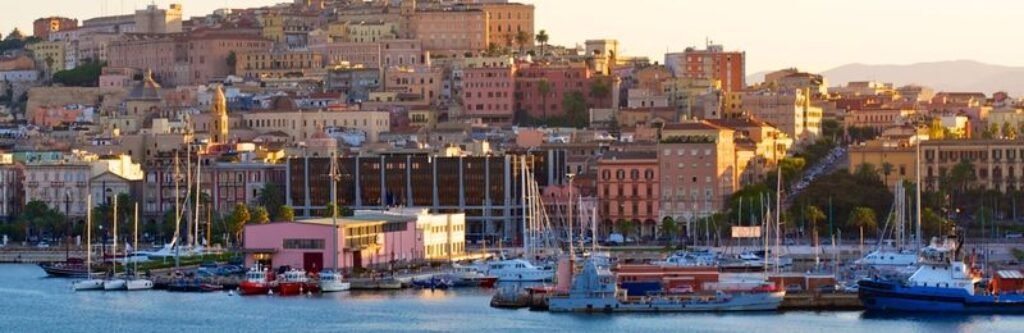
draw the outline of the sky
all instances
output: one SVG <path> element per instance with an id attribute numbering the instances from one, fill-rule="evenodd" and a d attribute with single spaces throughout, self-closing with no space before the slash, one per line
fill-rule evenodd
<path id="1" fill-rule="evenodd" d="M 979 2 L 944 0 L 698 0 L 521 0 L 536 5 L 536 30 L 546 29 L 552 44 L 569 45 L 583 44 L 586 39 L 615 38 L 620 42 L 620 54 L 648 56 L 653 61 L 662 61 L 665 51 L 680 51 L 689 46 L 702 47 L 708 39 L 730 50 L 746 51 L 748 73 L 792 67 L 817 72 L 852 63 L 877 64 L 895 64 L 968 59 L 998 65 L 1024 66 L 1024 48 L 1018 42 L 1019 13 L 1024 12 L 1024 0 L 994 0 Z M 30 34 L 33 18 L 55 15 L 84 19 L 107 14 L 127 13 L 153 2 L 162 7 L 173 2 L 183 4 L 186 17 L 208 13 L 217 8 L 230 7 L 237 8 L 273 4 L 283 0 L 35 0 L 30 2 L 0 0 L 0 33 L 7 34 L 15 25 Z"/>

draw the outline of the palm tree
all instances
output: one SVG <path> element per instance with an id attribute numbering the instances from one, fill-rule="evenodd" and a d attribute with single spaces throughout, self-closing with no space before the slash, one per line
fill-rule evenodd
<path id="1" fill-rule="evenodd" d="M 863 254 L 864 236 L 864 228 L 873 229 L 877 229 L 877 222 L 874 210 L 868 207 L 856 207 L 851 212 L 847 224 L 847 228 L 855 228 L 859 229 L 861 251 Z"/>
<path id="2" fill-rule="evenodd" d="M 541 51 L 540 56 L 544 56 L 545 54 L 547 44 L 549 40 L 549 37 L 546 31 L 546 30 L 541 29 L 539 32 L 535 37 L 536 41 L 541 45 Z"/>
<path id="3" fill-rule="evenodd" d="M 818 231 L 818 227 L 821 222 L 825 220 L 826 216 L 818 207 L 814 206 L 806 206 L 803 213 L 805 220 L 811 225 L 813 241 L 815 248 L 817 248 L 819 244 L 818 239 L 819 236 Z"/>
<path id="4" fill-rule="evenodd" d="M 623 235 L 624 241 L 630 237 L 636 229 L 636 225 L 630 220 L 623 219 L 619 219 L 616 224 L 619 232 Z"/>
<path id="5" fill-rule="evenodd" d="M 660 227 L 659 233 L 664 236 L 671 240 L 674 240 L 678 234 L 679 230 L 679 226 L 672 217 L 666 215 L 663 219 L 659 227 Z"/>
<path id="6" fill-rule="evenodd" d="M 519 52 L 520 54 L 524 54 L 524 49 L 527 43 L 529 42 L 530 36 L 527 32 L 523 31 L 519 31 L 515 36 L 515 40 L 516 42 L 519 46 Z"/>
<path id="7" fill-rule="evenodd" d="M 547 107 L 548 109 L 547 99 L 551 92 L 552 86 L 550 82 L 546 79 L 542 79 L 538 84 L 538 91 L 541 95 L 543 104 L 542 107 L 543 116 L 546 121 L 547 118 Z"/>

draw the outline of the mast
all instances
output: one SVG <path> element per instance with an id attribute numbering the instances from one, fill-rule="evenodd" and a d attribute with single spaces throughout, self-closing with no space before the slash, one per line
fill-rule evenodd
<path id="1" fill-rule="evenodd" d="M 201 199 L 200 201 L 201 187 L 201 173 L 200 173 L 202 161 L 201 160 L 201 151 L 197 148 L 197 158 L 195 180 L 196 189 L 195 194 L 195 208 L 193 224 L 194 226 L 192 230 L 195 236 L 191 236 L 193 241 L 193 249 L 199 242 L 199 231 L 200 209 Z"/>
<path id="2" fill-rule="evenodd" d="M 180 186 L 179 182 L 180 172 L 180 163 L 178 153 L 179 152 L 175 151 L 173 175 L 174 187 L 175 213 L 175 229 L 171 243 L 171 247 L 176 247 L 180 234 L 181 211 L 180 194 Z"/>
<path id="3" fill-rule="evenodd" d="M 118 243 L 117 236 L 118 232 L 117 228 L 118 224 L 117 222 L 118 212 L 118 199 L 116 194 L 113 201 L 113 217 L 112 221 L 113 225 L 112 231 L 113 235 L 112 244 L 112 263 L 116 263 L 117 257 L 116 252 Z M 113 269 L 116 274 L 116 265 L 112 265 Z"/>
<path id="4" fill-rule="evenodd" d="M 526 187 L 526 169 L 525 165 L 526 161 L 526 156 L 520 156 L 520 173 L 521 183 L 520 188 L 521 192 L 522 220 L 522 234 L 523 252 L 528 258 L 529 246 L 528 223 L 527 209 L 528 211 Z"/>
<path id="5" fill-rule="evenodd" d="M 92 217 L 91 213 L 92 207 L 92 195 L 88 194 L 86 200 L 86 205 L 87 209 L 86 216 L 87 225 L 86 230 L 86 236 L 87 244 L 86 248 L 87 256 L 86 260 L 87 274 L 87 279 L 92 277 L 91 270 L 91 261 L 92 249 L 91 245 L 92 223 Z"/>
<path id="6" fill-rule="evenodd" d="M 779 254 L 781 242 L 780 235 L 781 227 L 780 229 L 781 221 L 781 204 L 782 180 L 781 165 L 777 169 L 777 183 L 776 200 L 775 204 L 776 206 L 774 226 L 775 224 L 775 246 L 773 255 L 775 258 L 775 269 L 778 273 L 780 261 Z"/>
<path id="7" fill-rule="evenodd" d="M 915 162 L 916 161 L 916 172 L 915 204 L 915 248 L 918 248 L 922 246 L 922 228 L 921 193 L 922 189 L 920 155 L 920 149 L 921 143 L 919 139 L 917 143 Z"/>
<path id="8" fill-rule="evenodd" d="M 138 224 L 139 220 L 138 207 L 137 201 L 134 206 L 134 229 L 133 252 L 136 252 L 138 248 Z M 137 265 L 138 261 L 133 259 L 134 265 L 133 271 L 132 275 L 137 274 Z M 126 254 L 127 257 L 127 251 Z"/>
<path id="9" fill-rule="evenodd" d="M 596 219 L 597 209 L 596 205 L 591 207 L 592 212 L 591 217 L 591 223 L 592 241 L 591 243 L 592 253 L 596 253 L 597 240 L 596 227 Z"/>
<path id="10" fill-rule="evenodd" d="M 188 203 L 191 191 L 192 181 L 192 176 L 191 153 L 192 143 L 186 145 L 186 170 L 185 168 L 186 186 L 185 205 L 183 209 L 188 210 L 190 205 Z M 190 221 L 186 221 L 186 244 L 192 248 L 194 240 L 192 236 L 192 224 Z"/>
<path id="11" fill-rule="evenodd" d="M 337 158 L 337 152 L 332 152 L 330 169 L 331 185 L 331 192 L 330 192 L 332 208 L 332 236 L 333 242 L 331 247 L 334 249 L 332 255 L 332 268 L 337 272 L 338 254 L 337 246 L 338 242 L 338 233 L 337 218 L 338 214 L 337 193 L 337 182 L 339 177 L 338 173 Z"/>

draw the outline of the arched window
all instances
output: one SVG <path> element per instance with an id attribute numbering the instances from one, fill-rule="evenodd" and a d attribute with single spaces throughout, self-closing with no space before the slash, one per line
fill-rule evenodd
<path id="1" fill-rule="evenodd" d="M 636 180 L 637 180 L 641 177 L 640 176 L 639 170 L 635 169 L 632 169 L 630 175 L 631 179 Z"/>
<path id="2" fill-rule="evenodd" d="M 654 177 L 654 171 L 651 169 L 646 169 L 645 172 L 645 179 L 650 180 L 652 180 Z"/>
<path id="3" fill-rule="evenodd" d="M 618 170 L 616 174 L 616 178 L 620 180 L 624 179 L 625 177 L 625 171 L 623 170 Z"/>
<path id="4" fill-rule="evenodd" d="M 611 172 L 608 170 L 604 170 L 602 175 L 603 179 L 608 180 L 611 178 Z"/>

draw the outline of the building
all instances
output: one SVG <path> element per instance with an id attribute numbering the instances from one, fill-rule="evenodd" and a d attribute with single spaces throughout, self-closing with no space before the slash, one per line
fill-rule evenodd
<path id="1" fill-rule="evenodd" d="M 18 56 L 6 57 L 0 56 L 0 82 L 16 83 L 33 82 L 38 80 L 39 72 L 35 69 L 35 65 L 33 59 L 23 54 Z"/>
<path id="2" fill-rule="evenodd" d="M 377 142 L 380 133 L 390 131 L 390 113 L 382 111 L 351 111 L 347 110 L 333 111 L 329 110 L 304 112 L 296 110 L 277 109 L 277 110 L 248 112 L 241 115 L 241 121 L 244 126 L 261 133 L 279 131 L 288 137 L 291 142 L 300 142 L 311 138 L 317 133 L 322 133 L 325 127 L 336 127 L 356 129 L 365 132 L 368 142 Z M 206 130 L 207 126 L 197 121 L 197 129 Z"/>
<path id="3" fill-rule="evenodd" d="M 62 41 L 42 41 L 34 44 L 27 45 L 26 49 L 31 50 L 35 62 L 49 75 L 67 69 L 65 65 L 65 49 L 66 43 Z"/>
<path id="4" fill-rule="evenodd" d="M 795 140 L 798 145 L 812 142 L 820 136 L 823 113 L 822 108 L 811 104 L 811 98 L 801 91 L 796 91 L 792 93 L 785 94 L 767 93 L 755 93 L 743 95 L 743 110 L 749 115 L 767 122 L 779 129 Z"/>
<path id="5" fill-rule="evenodd" d="M 394 263 L 406 263 L 423 259 L 422 240 L 417 238 L 416 217 L 410 216 L 383 214 L 362 214 L 355 216 L 336 219 L 338 227 L 334 226 L 334 220 L 330 218 L 306 219 L 293 222 L 275 222 L 267 224 L 246 225 L 244 231 L 244 247 L 246 254 L 246 265 L 261 264 L 270 267 L 289 266 L 316 272 L 326 268 L 334 268 L 347 273 L 368 268 L 385 268 Z M 332 233 L 337 233 L 337 243 Z M 338 261 L 333 262 L 336 252 Z"/>
<path id="6" fill-rule="evenodd" d="M 685 223 L 693 223 L 725 208 L 728 199 L 738 187 L 736 159 L 735 130 L 715 125 L 705 121 L 697 121 L 665 125 L 660 142 L 657 147 L 661 179 L 661 215 Z"/>
<path id="7" fill-rule="evenodd" d="M 370 211 L 356 211 L 354 216 L 361 216 L 371 214 L 380 214 L 414 216 L 416 219 L 417 239 L 422 241 L 422 247 L 419 252 L 423 254 L 424 260 L 447 261 L 464 257 L 465 253 L 465 238 L 466 218 L 465 213 L 451 213 L 431 214 L 428 209 L 418 208 L 405 208 L 403 209 L 395 209 L 386 212 Z"/>
<path id="8" fill-rule="evenodd" d="M 967 185 L 968 189 L 986 189 L 1004 192 L 1010 189 L 1020 189 L 1024 179 L 1020 176 L 1024 175 L 1024 142 L 1017 140 L 929 140 L 921 143 L 921 150 L 923 179 L 926 191 L 937 191 L 940 187 L 940 182 L 951 173 L 956 166 L 962 163 L 970 166 L 975 176 L 973 182 Z"/>
<path id="9" fill-rule="evenodd" d="M 566 112 L 563 107 L 563 102 L 567 96 L 576 93 L 581 94 L 589 108 L 606 108 L 612 105 L 612 92 L 618 89 L 609 77 L 603 77 L 593 76 L 593 72 L 585 66 L 579 65 L 556 65 L 524 64 L 516 69 L 515 74 L 516 94 L 516 110 L 535 118 L 544 119 L 551 117 L 565 116 Z M 591 96 L 592 85 L 600 85 L 608 88 L 606 96 Z M 547 94 L 543 87 L 547 86 Z"/>
<path id="10" fill-rule="evenodd" d="M 740 91 L 746 88 L 745 77 L 745 52 L 725 52 L 722 45 L 715 45 L 709 44 L 706 49 L 701 50 L 690 47 L 681 53 L 672 53 L 666 54 L 665 64 L 673 73 L 677 77 L 720 80 L 723 91 Z"/>
<path id="11" fill-rule="evenodd" d="M 500 238 L 514 238 L 521 234 L 521 196 L 522 174 L 520 170 L 522 155 L 476 156 L 434 156 L 424 153 L 408 153 L 395 152 L 374 156 L 343 157 L 339 159 L 341 179 L 337 186 L 339 205 L 356 209 L 385 209 L 396 206 L 424 207 L 435 213 L 465 212 L 466 216 L 466 239 L 473 241 L 487 240 L 490 245 Z M 286 196 L 288 204 L 295 208 L 296 216 L 321 216 L 329 201 L 329 179 L 330 159 L 322 157 L 289 158 Z M 552 150 L 530 153 L 528 162 L 540 187 L 564 183 L 564 160 L 564 152 Z"/>
<path id="12" fill-rule="evenodd" d="M 250 52 L 271 50 L 271 42 L 263 39 L 254 33 L 243 30 L 203 30 L 180 34 L 130 34 L 120 40 L 111 42 L 108 48 L 108 62 L 110 67 L 122 67 L 153 71 L 155 79 L 166 86 L 205 84 L 218 79 L 223 79 L 234 72 L 236 68 L 228 65 L 228 56 L 233 53 L 237 55 Z"/>
<path id="13" fill-rule="evenodd" d="M 348 103 L 356 104 L 369 99 L 369 92 L 376 91 L 381 87 L 380 70 L 376 68 L 360 68 L 348 68 L 332 69 L 328 71 L 326 83 L 325 85 L 328 91 L 339 92 L 346 94 Z"/>
<path id="14" fill-rule="evenodd" d="M 40 38 L 41 40 L 48 41 L 51 33 L 76 29 L 79 23 L 77 19 L 74 19 L 62 17 L 48 17 L 36 19 L 33 23 L 33 36 Z"/>
<path id="15" fill-rule="evenodd" d="M 15 220 L 25 202 L 22 201 L 23 189 L 23 171 L 22 167 L 13 164 L 13 155 L 8 153 L 0 153 L 0 221 L 5 222 L 11 222 Z"/>
<path id="16" fill-rule="evenodd" d="M 914 116 L 918 114 L 916 110 L 907 108 L 871 108 L 867 109 L 852 110 L 847 112 L 843 120 L 845 127 L 868 128 L 873 129 L 879 133 L 884 130 L 891 127 L 897 127 L 910 122 Z"/>
<path id="17" fill-rule="evenodd" d="M 630 151 L 626 152 L 608 152 L 597 163 L 597 189 L 598 205 L 603 221 L 601 228 L 603 236 L 615 232 L 622 232 L 621 221 L 628 221 L 637 229 L 628 233 L 639 238 L 651 239 L 656 236 L 660 212 L 660 197 L 661 193 L 658 157 L 656 153 L 645 151 Z"/>
<path id="18" fill-rule="evenodd" d="M 405 96 L 401 99 L 411 99 L 420 100 L 431 105 L 436 105 L 440 104 L 441 90 L 443 78 L 443 68 L 426 65 L 415 66 L 410 64 L 405 66 L 400 66 L 388 67 L 385 71 L 384 91 L 395 92 Z"/>
<path id="19" fill-rule="evenodd" d="M 426 10 L 416 11 L 412 18 L 410 30 L 414 38 L 421 41 L 423 49 L 432 53 L 450 55 L 460 55 L 466 52 L 478 52 L 487 49 L 491 42 L 488 33 L 488 15 L 484 10 L 461 7 L 454 7 L 450 9 L 436 10 Z"/>
<path id="20" fill-rule="evenodd" d="M 461 98 L 463 109 L 463 116 L 471 118 L 479 118 L 484 124 L 511 124 L 515 111 L 515 69 L 511 66 L 483 66 L 479 67 L 470 67 L 462 69 L 462 89 Z"/>
<path id="21" fill-rule="evenodd" d="M 868 141 L 858 145 L 851 145 L 848 150 L 848 170 L 853 172 L 864 165 L 871 165 L 879 174 L 880 179 L 888 186 L 892 186 L 902 180 L 916 183 L 917 171 L 917 150 L 916 143 L 905 140 L 876 139 Z"/>
<path id="22" fill-rule="evenodd" d="M 182 32 L 182 4 L 170 4 L 167 9 L 160 9 L 154 3 L 143 9 L 135 11 L 135 33 L 151 33 L 155 34 L 178 33 Z"/>
<path id="23" fill-rule="evenodd" d="M 331 42 L 329 43 L 313 44 L 309 46 L 309 51 L 321 54 L 325 67 L 334 67 L 338 66 L 350 68 L 360 68 L 358 67 L 380 69 L 381 65 L 382 52 L 380 43 Z"/>
<path id="24" fill-rule="evenodd" d="M 506 47 L 513 49 L 519 47 L 532 48 L 534 44 L 534 5 L 526 4 L 493 2 L 495 3 L 484 3 L 478 6 L 487 14 L 487 28 L 488 38 L 490 42 L 500 47 Z M 523 45 L 519 45 L 517 41 L 517 37 L 520 33 L 524 33 L 527 39 Z"/>
<path id="25" fill-rule="evenodd" d="M 309 51 L 280 51 L 260 50 L 236 55 L 235 75 L 241 76 L 248 79 L 262 80 L 269 80 L 290 78 L 319 77 L 324 73 L 323 66 L 324 61 L 321 54 Z"/>

